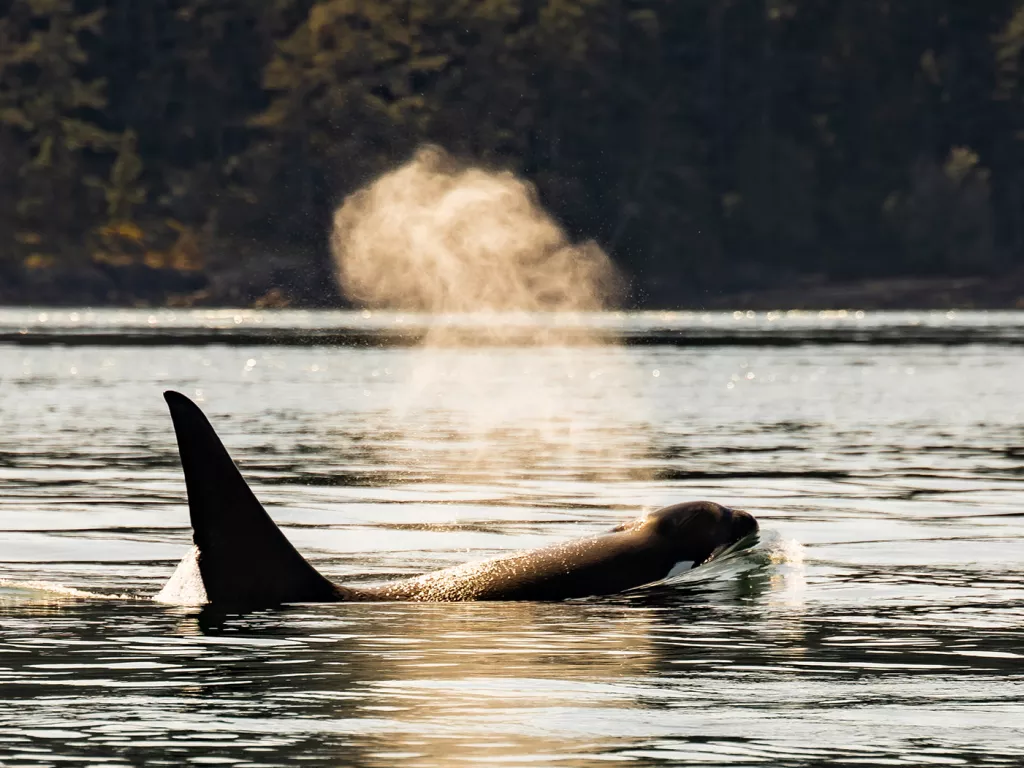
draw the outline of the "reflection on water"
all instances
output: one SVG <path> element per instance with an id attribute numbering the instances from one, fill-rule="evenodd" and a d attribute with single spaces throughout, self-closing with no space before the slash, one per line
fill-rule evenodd
<path id="1" fill-rule="evenodd" d="M 183 763 L 377 765 L 720 765 L 917 764 L 1018 765 L 1024 762 L 1024 516 L 1019 505 L 1024 447 L 1024 355 L 1013 346 L 894 346 L 581 348 L 554 360 L 552 350 L 445 350 L 427 377 L 416 352 L 400 349 L 236 347 L 0 346 L 0 759 L 6 765 Z M 665 587 L 612 598 L 555 604 L 315 605 L 234 617 L 149 602 L 189 545 L 184 490 L 161 390 L 173 387 L 201 400 L 254 487 L 297 546 L 333 579 L 350 582 L 406 575 L 603 530 L 643 509 L 705 497 L 751 510 L 762 521 L 762 543 Z"/>

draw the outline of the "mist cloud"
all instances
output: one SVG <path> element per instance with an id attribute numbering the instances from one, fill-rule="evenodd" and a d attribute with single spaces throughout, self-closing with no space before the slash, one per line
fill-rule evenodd
<path id="1" fill-rule="evenodd" d="M 495 172 L 462 165 L 438 147 L 420 149 L 412 160 L 347 198 L 334 216 L 332 247 L 342 289 L 351 300 L 369 307 L 442 313 L 493 311 L 592 311 L 607 308 L 615 299 L 621 282 L 609 257 L 593 242 L 573 244 L 555 221 L 540 206 L 533 186 L 507 172 Z"/>
<path id="2" fill-rule="evenodd" d="M 636 451 L 643 418 L 628 352 L 576 313 L 605 310 L 615 301 L 621 282 L 609 257 L 593 242 L 573 243 L 540 204 L 533 186 L 511 174 L 467 166 L 434 146 L 420 149 L 410 161 L 348 197 L 335 213 L 332 244 L 340 286 L 352 302 L 372 308 L 433 314 L 420 348 L 412 352 L 410 376 L 390 409 L 392 426 L 431 445 L 431 459 L 448 464 L 451 472 L 566 471 L 567 467 L 618 474 L 623 454 Z M 631 430 L 626 438 L 606 422 L 610 407 Z M 468 314 L 468 322 L 447 323 L 444 317 Z"/>

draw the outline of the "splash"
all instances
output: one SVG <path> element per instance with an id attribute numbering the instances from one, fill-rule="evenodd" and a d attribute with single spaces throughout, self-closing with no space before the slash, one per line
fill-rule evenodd
<path id="1" fill-rule="evenodd" d="M 771 587 L 769 602 L 774 607 L 793 609 L 802 609 L 806 601 L 807 578 L 805 560 L 805 547 L 796 539 L 785 539 L 776 533 L 767 543 L 766 550 L 769 562 L 772 566 Z"/>
<path id="2" fill-rule="evenodd" d="M 769 560 L 773 565 L 786 566 L 795 569 L 804 569 L 805 549 L 802 543 L 794 539 L 785 539 L 776 533 L 767 538 L 766 547 Z"/>
<path id="3" fill-rule="evenodd" d="M 431 461 L 446 463 L 450 473 L 505 468 L 551 470 L 575 459 L 577 468 L 609 456 L 634 454 L 641 427 L 629 354 L 584 316 L 613 306 L 624 284 L 608 256 L 594 242 L 574 243 L 541 206 L 533 186 L 512 174 L 465 165 L 436 147 L 424 147 L 408 162 L 347 198 L 334 215 L 332 245 L 340 285 L 348 298 L 366 307 L 427 313 L 429 328 L 390 420 L 396 429 L 431 443 Z M 604 397 L 614 397 L 629 447 L 617 445 L 594 404 Z"/>

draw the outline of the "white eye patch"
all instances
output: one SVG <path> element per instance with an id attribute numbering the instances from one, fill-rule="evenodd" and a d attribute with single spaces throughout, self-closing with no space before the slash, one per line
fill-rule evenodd
<path id="1" fill-rule="evenodd" d="M 665 579 L 669 579 L 688 571 L 692 569 L 694 561 L 690 560 L 688 561 L 679 561 L 674 565 L 665 578 Z"/>

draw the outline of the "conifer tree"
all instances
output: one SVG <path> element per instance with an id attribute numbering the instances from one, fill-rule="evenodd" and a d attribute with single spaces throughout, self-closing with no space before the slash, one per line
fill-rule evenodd
<path id="1" fill-rule="evenodd" d="M 13 0 L 0 32 L 0 122 L 22 147 L 21 161 L 15 171 L 17 240 L 29 250 L 28 266 L 48 264 L 56 257 L 57 238 L 82 233 L 98 202 L 86 181 L 105 154 L 118 145 L 118 137 L 101 126 L 95 116 L 107 105 L 104 81 L 87 74 L 87 58 L 80 38 L 101 33 L 103 9 L 79 13 L 71 0 Z"/>

